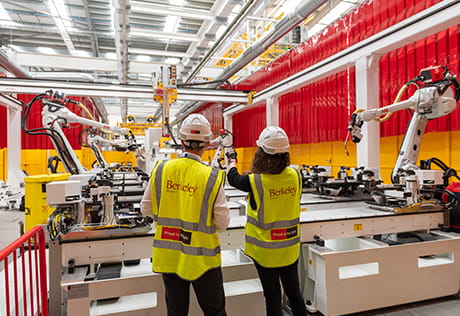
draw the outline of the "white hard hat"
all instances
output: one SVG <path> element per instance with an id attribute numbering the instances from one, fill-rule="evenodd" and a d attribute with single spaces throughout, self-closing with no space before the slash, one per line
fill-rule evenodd
<path id="1" fill-rule="evenodd" d="M 212 136 L 212 133 L 209 122 L 203 115 L 199 114 L 191 114 L 183 121 L 179 131 L 179 139 L 187 141 L 192 140 L 204 142 L 209 142 Z"/>
<path id="2" fill-rule="evenodd" d="M 274 126 L 267 126 L 261 133 L 258 140 L 256 142 L 257 146 L 261 147 L 264 152 L 268 154 L 285 153 L 289 151 L 289 141 L 288 137 L 286 133 L 282 128 Z"/>

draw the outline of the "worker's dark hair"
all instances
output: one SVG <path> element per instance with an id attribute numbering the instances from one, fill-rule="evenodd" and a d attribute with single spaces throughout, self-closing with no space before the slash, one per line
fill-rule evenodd
<path id="1" fill-rule="evenodd" d="M 284 169 L 290 165 L 290 157 L 289 152 L 283 153 L 279 153 L 272 155 L 265 153 L 259 146 L 255 153 L 251 168 L 251 173 L 264 174 L 277 174 L 281 173 Z"/>
<path id="2" fill-rule="evenodd" d="M 205 142 L 194 140 L 184 140 L 183 139 L 182 144 L 186 149 L 191 150 L 199 150 L 206 146 L 207 143 Z"/>

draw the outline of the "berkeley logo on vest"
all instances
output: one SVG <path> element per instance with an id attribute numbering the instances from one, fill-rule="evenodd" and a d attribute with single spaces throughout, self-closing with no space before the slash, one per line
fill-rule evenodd
<path id="1" fill-rule="evenodd" d="M 274 198 L 278 197 L 282 195 L 288 195 L 295 196 L 296 192 L 296 188 L 288 186 L 287 188 L 283 187 L 281 187 L 278 189 L 270 189 L 269 192 L 270 198 Z"/>
<path id="2" fill-rule="evenodd" d="M 175 182 L 171 180 L 167 180 L 166 187 L 167 190 L 174 191 L 181 191 L 188 192 L 189 194 L 189 196 L 193 196 L 196 192 L 198 188 L 197 186 L 190 185 L 190 183 L 185 184 L 179 183 L 175 183 Z"/>
<path id="3" fill-rule="evenodd" d="M 280 229 L 273 229 L 270 231 L 272 240 L 283 240 L 295 237 L 298 235 L 298 231 L 297 226 L 294 226 L 292 227 Z"/>
<path id="4" fill-rule="evenodd" d="M 180 241 L 185 244 L 190 245 L 191 243 L 192 232 L 185 231 L 179 228 L 171 227 L 162 227 L 161 239 L 164 239 L 176 241 Z"/>

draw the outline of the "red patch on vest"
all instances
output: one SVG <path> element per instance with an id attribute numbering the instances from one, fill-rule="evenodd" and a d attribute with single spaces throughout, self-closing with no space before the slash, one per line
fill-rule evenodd
<path id="1" fill-rule="evenodd" d="M 162 230 L 161 239 L 176 240 L 176 241 L 180 240 L 180 231 L 182 231 L 178 228 L 166 227 L 162 227 Z"/>
<path id="2" fill-rule="evenodd" d="M 274 240 L 281 240 L 286 239 L 287 235 L 287 229 L 274 229 L 270 231 L 271 235 L 271 239 Z"/>
<path id="3" fill-rule="evenodd" d="M 270 231 L 271 236 L 271 240 L 283 240 L 298 236 L 297 226 L 292 226 L 294 227 L 279 229 L 274 229 Z"/>
<path id="4" fill-rule="evenodd" d="M 188 231 L 185 231 L 179 228 L 169 227 L 164 226 L 166 227 L 162 227 L 161 235 L 161 239 L 171 240 L 176 241 L 180 241 L 185 244 L 190 245 L 191 243 L 192 233 Z"/>

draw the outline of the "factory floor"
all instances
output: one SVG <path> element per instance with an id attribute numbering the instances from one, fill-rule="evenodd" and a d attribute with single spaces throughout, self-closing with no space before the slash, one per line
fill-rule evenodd
<path id="1" fill-rule="evenodd" d="M 403 305 L 365 312 L 351 314 L 348 316 L 375 316 L 373 315 L 385 316 L 456 316 L 460 315 L 460 295 L 452 296 Z M 0 250 L 4 248 L 20 236 L 20 228 L 24 220 L 24 213 L 18 211 L 0 210 Z M 310 315 L 320 316 L 322 313 L 315 313 Z M 283 316 L 287 316 L 289 315 L 286 311 Z"/>

